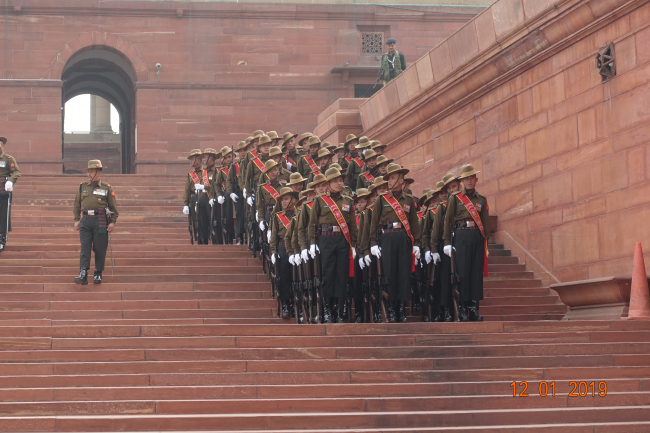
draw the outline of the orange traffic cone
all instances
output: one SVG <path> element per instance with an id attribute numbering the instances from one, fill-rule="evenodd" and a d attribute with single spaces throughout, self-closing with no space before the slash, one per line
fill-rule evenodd
<path id="1" fill-rule="evenodd" d="M 628 319 L 650 319 L 650 296 L 641 243 L 636 242 L 635 249 L 631 286 L 630 301 Z"/>

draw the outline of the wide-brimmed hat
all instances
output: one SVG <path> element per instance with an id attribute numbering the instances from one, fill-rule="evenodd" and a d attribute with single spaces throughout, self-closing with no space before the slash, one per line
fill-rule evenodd
<path id="1" fill-rule="evenodd" d="M 329 168 L 325 173 L 326 179 L 328 182 L 339 177 L 342 177 L 342 175 L 338 169 L 334 168 Z"/>
<path id="2" fill-rule="evenodd" d="M 288 141 L 292 138 L 297 137 L 298 134 L 297 133 L 295 134 L 290 132 L 286 132 L 283 136 L 282 141 L 283 141 L 282 146 L 284 147 Z"/>
<path id="3" fill-rule="evenodd" d="M 318 155 L 314 158 L 316 162 L 317 161 L 325 157 L 332 157 L 332 153 L 326 148 L 322 148 L 318 151 Z"/>
<path id="4" fill-rule="evenodd" d="M 101 161 L 98 159 L 94 160 L 92 160 L 88 161 L 88 165 L 86 169 L 84 170 L 86 171 L 90 169 L 97 169 L 102 170 L 103 168 Z"/>
<path id="5" fill-rule="evenodd" d="M 314 135 L 310 132 L 306 132 L 302 134 L 301 133 L 298 143 L 300 145 L 302 145 L 302 142 L 306 139 L 308 139 Z"/>
<path id="6" fill-rule="evenodd" d="M 281 162 L 275 162 L 274 160 L 270 159 L 266 161 L 263 171 L 262 172 L 262 173 L 266 173 L 273 168 L 277 166 L 281 165 Z"/>
<path id="7" fill-rule="evenodd" d="M 412 184 L 416 181 L 414 179 L 405 177 L 405 179 L 404 179 L 407 184 Z"/>
<path id="8" fill-rule="evenodd" d="M 272 142 L 272 139 L 267 135 L 262 135 L 259 139 L 258 143 L 258 147 L 264 144 L 267 144 Z"/>
<path id="9" fill-rule="evenodd" d="M 295 173 L 292 173 L 290 176 L 288 185 L 292 185 L 302 183 L 308 179 L 303 178 L 301 174 L 298 172 Z"/>
<path id="10" fill-rule="evenodd" d="M 201 157 L 203 156 L 203 152 L 199 149 L 194 149 L 190 151 L 190 155 L 186 158 L 189 160 L 190 160 L 197 156 Z"/>
<path id="11" fill-rule="evenodd" d="M 278 204 L 284 196 L 288 195 L 292 195 L 295 199 L 299 199 L 299 192 L 295 191 L 288 187 L 283 187 L 279 192 L 279 195 L 277 199 Z"/>
<path id="12" fill-rule="evenodd" d="M 229 146 L 224 146 L 221 150 L 221 156 L 224 157 L 225 157 L 232 153 L 232 148 L 228 147 Z"/>
<path id="13" fill-rule="evenodd" d="M 329 142 L 322 142 L 321 144 L 321 148 L 325 148 L 329 150 L 331 152 L 335 149 L 337 145 Z"/>
<path id="14" fill-rule="evenodd" d="M 344 150 L 345 152 L 345 145 L 344 143 L 340 143 L 336 146 L 335 151 Z"/>
<path id="15" fill-rule="evenodd" d="M 247 145 L 249 145 L 254 139 L 254 138 L 250 136 L 245 139 L 246 146 Z"/>
<path id="16" fill-rule="evenodd" d="M 355 195 L 353 198 L 354 202 L 356 203 L 359 199 L 367 197 L 370 193 L 370 190 L 365 188 L 358 188 L 355 193 Z"/>
<path id="17" fill-rule="evenodd" d="M 387 168 L 387 172 L 385 176 L 386 177 L 387 177 L 391 174 L 396 173 L 406 174 L 411 170 L 401 167 L 399 164 L 395 163 L 390 163 Z"/>
<path id="18" fill-rule="evenodd" d="M 354 140 L 358 140 L 358 138 L 353 134 L 348 134 L 345 139 L 344 145 L 347 146 L 350 142 Z"/>
<path id="19" fill-rule="evenodd" d="M 316 145 L 320 145 L 321 142 L 319 137 L 314 135 L 311 135 L 308 140 L 308 145 L 311 146 Z"/>
<path id="20" fill-rule="evenodd" d="M 359 140 L 357 145 L 356 147 L 357 149 L 361 149 L 369 147 L 370 143 L 370 141 L 367 136 L 363 136 L 358 139 Z"/>
<path id="21" fill-rule="evenodd" d="M 237 151 L 240 151 L 245 149 L 248 144 L 246 141 L 240 141 L 237 146 Z"/>
<path id="22" fill-rule="evenodd" d="M 270 131 L 265 134 L 273 141 L 279 140 L 281 139 L 278 135 L 276 131 Z"/>
<path id="23" fill-rule="evenodd" d="M 327 179 L 325 175 L 321 173 L 320 173 L 313 177 L 311 184 L 308 184 L 308 190 L 309 188 L 313 188 L 317 185 L 323 183 L 327 181 Z"/>
<path id="24" fill-rule="evenodd" d="M 370 150 L 366 152 L 364 156 L 364 160 L 367 162 L 370 159 L 378 157 L 380 155 L 378 155 L 372 150 Z"/>
<path id="25" fill-rule="evenodd" d="M 388 183 L 384 176 L 378 176 L 380 177 L 375 177 L 373 184 L 369 187 L 369 192 L 371 193 L 378 187 Z"/>
<path id="26" fill-rule="evenodd" d="M 213 148 L 206 148 L 203 152 L 202 156 L 206 156 L 213 155 L 216 157 L 220 157 L 220 154 Z"/>
<path id="27" fill-rule="evenodd" d="M 382 148 L 382 149 L 387 147 L 387 145 L 383 144 L 380 142 L 376 140 L 372 140 L 370 145 L 373 150 L 378 148 Z"/>
<path id="28" fill-rule="evenodd" d="M 6 137 L 0 136 L 0 142 L 2 142 L 2 145 L 5 145 L 7 142 L 8 141 Z"/>
<path id="29" fill-rule="evenodd" d="M 422 196 L 418 201 L 419 208 L 420 207 L 421 207 L 425 204 L 431 199 L 438 194 L 438 191 L 427 188 L 423 191 Z"/>
<path id="30" fill-rule="evenodd" d="M 458 177 L 452 173 L 447 173 L 443 178 L 443 186 L 445 186 L 449 184 L 451 182 L 455 180 L 458 180 Z"/>
<path id="31" fill-rule="evenodd" d="M 378 166 L 385 163 L 388 164 L 392 163 L 394 159 L 390 159 L 386 157 L 386 156 L 382 154 L 377 157 L 377 166 Z M 373 151 L 371 150 L 371 152 L 375 152 Z"/>
<path id="32" fill-rule="evenodd" d="M 277 156 L 278 155 L 282 155 L 282 151 L 280 147 L 278 146 L 274 146 L 270 148 L 269 153 L 269 157 Z"/>
<path id="33" fill-rule="evenodd" d="M 445 185 L 443 181 L 440 181 L 436 183 L 436 187 L 435 187 L 434 191 L 438 193 L 441 192 Z"/>
<path id="34" fill-rule="evenodd" d="M 329 168 L 335 168 L 339 170 L 343 175 L 344 171 L 340 165 L 341 164 L 335 163 L 331 163 Z"/>
<path id="35" fill-rule="evenodd" d="M 481 172 L 476 170 L 472 164 L 467 164 L 462 166 L 461 170 L 461 174 L 458 179 L 463 179 L 479 173 Z"/>
<path id="36" fill-rule="evenodd" d="M 263 134 L 264 136 L 264 131 L 260 130 L 258 130 L 253 133 L 253 139 L 258 138 L 260 138 Z"/>

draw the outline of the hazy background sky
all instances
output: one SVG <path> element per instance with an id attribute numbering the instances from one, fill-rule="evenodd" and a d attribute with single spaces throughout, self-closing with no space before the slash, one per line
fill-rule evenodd
<path id="1" fill-rule="evenodd" d="M 87 95 L 80 95 L 69 100 L 65 106 L 65 113 L 64 132 L 71 133 L 89 132 L 90 128 L 90 95 L 86 94 Z M 111 125 L 114 132 L 119 132 L 119 114 L 113 105 L 111 105 Z"/>

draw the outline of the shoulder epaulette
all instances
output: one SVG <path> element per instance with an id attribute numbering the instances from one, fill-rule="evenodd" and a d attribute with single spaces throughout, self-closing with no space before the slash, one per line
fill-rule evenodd
<path id="1" fill-rule="evenodd" d="M 456 195 L 460 193 L 462 191 L 458 190 L 460 191 L 453 192 L 452 195 Z"/>

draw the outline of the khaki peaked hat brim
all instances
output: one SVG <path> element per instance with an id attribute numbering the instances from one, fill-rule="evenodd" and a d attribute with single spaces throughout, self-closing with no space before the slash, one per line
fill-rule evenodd
<path id="1" fill-rule="evenodd" d="M 189 160 L 190 160 L 197 156 L 202 157 L 203 157 L 203 152 L 199 149 L 194 149 L 190 151 L 190 155 L 186 158 Z"/>
<path id="2" fill-rule="evenodd" d="M 328 182 L 332 180 L 342 176 L 341 172 L 338 169 L 334 168 L 329 168 L 325 173 L 326 179 Z"/>
<path id="3" fill-rule="evenodd" d="M 260 146 L 264 144 L 272 143 L 272 139 L 268 136 L 266 135 L 262 135 L 259 139 L 259 140 L 257 145 Z"/>
<path id="4" fill-rule="evenodd" d="M 394 163 L 392 163 L 388 165 L 387 170 L 386 177 L 394 173 L 406 174 L 411 170 L 402 167 L 398 164 Z"/>
<path id="5" fill-rule="evenodd" d="M 270 148 L 269 153 L 269 157 L 277 156 L 278 155 L 282 155 L 282 151 L 280 147 L 276 146 L 274 146 Z"/>
<path id="6" fill-rule="evenodd" d="M 286 132 L 283 136 L 283 141 L 282 146 L 284 147 L 289 140 L 298 136 L 298 134 L 296 133 Z"/>
<path id="7" fill-rule="evenodd" d="M 274 160 L 270 159 L 266 161 L 263 173 L 266 173 L 273 168 L 281 165 L 281 162 L 275 162 Z"/>
<path id="8" fill-rule="evenodd" d="M 217 152 L 216 149 L 212 148 L 206 148 L 203 152 L 203 156 L 210 155 L 220 156 L 220 153 Z"/>
<path id="9" fill-rule="evenodd" d="M 247 147 L 248 143 L 245 141 L 240 141 L 237 146 L 237 151 L 241 151 L 245 149 Z"/>
<path id="10" fill-rule="evenodd" d="M 308 184 L 308 188 L 313 188 L 317 185 L 318 185 L 327 181 L 327 179 L 325 175 L 321 173 L 313 177 L 311 184 L 310 182 L 309 186 Z"/>
<path id="11" fill-rule="evenodd" d="M 461 174 L 458 179 L 463 179 L 479 173 L 481 172 L 476 170 L 472 164 L 467 164 L 462 166 L 461 170 Z"/>
<path id="12" fill-rule="evenodd" d="M 384 185 L 388 183 L 386 179 L 385 181 L 385 178 L 381 176 L 377 177 L 376 176 L 374 183 L 369 187 L 369 191 L 372 193 L 377 187 Z"/>
<path id="13" fill-rule="evenodd" d="M 302 183 L 308 179 L 303 178 L 301 174 L 299 173 L 292 173 L 290 176 L 289 183 L 286 185 L 292 185 Z"/>
<path id="14" fill-rule="evenodd" d="M 292 190 L 291 188 L 287 187 L 283 187 L 279 192 L 279 197 L 278 195 L 277 202 L 278 202 L 285 196 L 290 195 L 294 197 L 296 199 L 298 199 L 300 193 Z"/>
<path id="15" fill-rule="evenodd" d="M 317 161 L 323 158 L 327 157 L 331 157 L 334 155 L 326 148 L 321 148 L 318 153 L 317 157 L 313 159 L 315 159 Z"/>
<path id="16" fill-rule="evenodd" d="M 359 199 L 364 198 L 365 198 L 371 193 L 369 189 L 363 188 L 358 188 L 356 191 L 355 195 L 353 198 L 354 202 L 356 203 Z"/>
<path id="17" fill-rule="evenodd" d="M 458 180 L 458 177 L 452 173 L 449 173 L 444 176 L 442 181 L 444 186 L 448 185 L 451 182 L 455 180 Z"/>
<path id="18" fill-rule="evenodd" d="M 313 134 L 309 132 L 304 132 L 306 133 L 301 134 L 300 138 L 298 142 L 299 145 L 302 145 L 302 142 L 306 139 L 308 139 L 313 136 Z"/>
<path id="19" fill-rule="evenodd" d="M 346 145 L 350 142 L 354 140 L 358 140 L 358 138 L 353 134 L 348 134 L 346 137 L 344 144 L 345 145 Z"/>
<path id="20" fill-rule="evenodd" d="M 102 170 L 103 168 L 102 164 L 100 160 L 90 160 L 86 169 L 84 170 L 86 171 L 90 169 L 97 169 Z"/>

